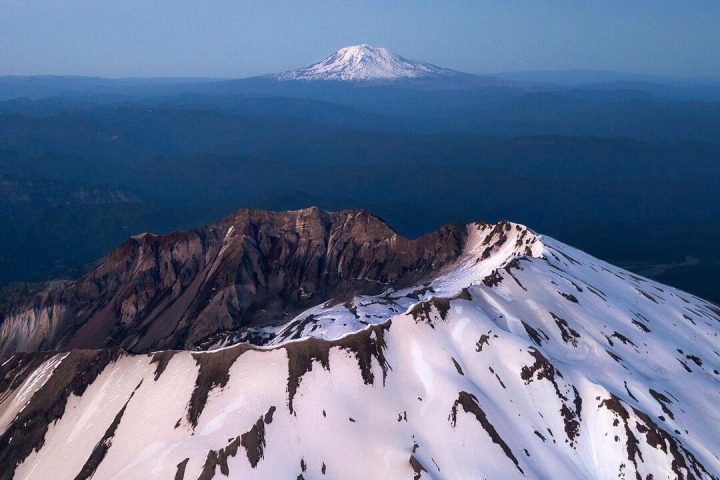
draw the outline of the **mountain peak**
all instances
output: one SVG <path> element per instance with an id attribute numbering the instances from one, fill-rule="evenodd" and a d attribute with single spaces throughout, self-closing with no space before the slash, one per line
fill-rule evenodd
<path id="1" fill-rule="evenodd" d="M 346 479 L 426 477 L 436 469 L 448 478 L 669 478 L 720 479 L 720 437 L 714 424 L 720 371 L 717 306 L 613 266 L 551 238 L 507 221 L 446 227 L 413 240 L 400 237 L 378 218 L 359 210 L 331 212 L 310 208 L 285 213 L 243 209 L 219 222 L 191 231 L 128 241 L 94 271 L 57 291 L 32 294 L 6 317 L 0 310 L 0 478 L 156 478 L 159 472 L 185 479 L 224 477 L 288 478 L 299 470 Z M 159 445 L 158 455 L 148 455 L 148 446 Z"/>
<path id="2" fill-rule="evenodd" d="M 352 81 L 385 80 L 392 80 L 404 78 L 418 78 L 450 73 L 453 71 L 423 62 L 406 59 L 385 48 L 372 46 L 365 44 L 343 47 L 322 61 L 306 67 L 281 73 L 276 78 L 280 80 L 329 80 Z"/>

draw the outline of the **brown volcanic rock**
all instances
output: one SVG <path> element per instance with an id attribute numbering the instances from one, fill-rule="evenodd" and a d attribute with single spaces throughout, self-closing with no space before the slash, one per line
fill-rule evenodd
<path id="1" fill-rule="evenodd" d="M 448 226 L 414 240 L 402 238 L 380 219 L 362 211 L 325 212 L 315 208 L 287 212 L 269 212 L 244 209 L 215 224 L 191 231 L 160 236 L 146 234 L 132 238 L 111 252 L 98 268 L 70 285 L 46 292 L 7 313 L 0 327 L 0 357 L 14 352 L 53 348 L 95 348 L 117 345 L 132 351 L 145 352 L 161 349 L 197 347 L 214 334 L 239 331 L 244 327 L 279 323 L 308 307 L 330 300 L 340 302 L 353 294 L 377 294 L 388 287 L 413 283 L 453 261 L 461 254 L 466 238 L 465 226 Z"/>

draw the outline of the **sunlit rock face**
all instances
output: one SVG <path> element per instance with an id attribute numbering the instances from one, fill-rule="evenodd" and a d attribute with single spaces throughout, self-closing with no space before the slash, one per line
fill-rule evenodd
<path id="1" fill-rule="evenodd" d="M 191 231 L 159 236 L 149 234 L 137 235 L 110 253 L 98 268 L 72 284 L 53 289 L 12 306 L 5 314 L 0 329 L 0 358 L 18 351 L 119 346 L 131 352 L 146 352 L 162 349 L 200 349 L 233 338 L 255 337 L 256 328 L 283 324 L 305 309 L 324 302 L 344 303 L 356 294 L 376 294 L 391 286 L 411 285 L 430 276 L 461 256 L 468 232 L 464 226 L 449 226 L 414 240 L 402 238 L 380 219 L 362 211 L 325 212 L 315 208 L 289 212 L 239 211 L 220 222 Z"/>

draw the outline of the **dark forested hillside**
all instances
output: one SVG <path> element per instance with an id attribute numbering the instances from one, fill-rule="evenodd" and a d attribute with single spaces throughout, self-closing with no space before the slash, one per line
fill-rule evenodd
<path id="1" fill-rule="evenodd" d="M 96 95 L 11 100 L 0 103 L 0 284 L 77 276 L 112 247 L 140 231 L 166 232 L 211 222 L 242 206 L 284 211 L 314 205 L 327 209 L 364 208 L 379 214 L 403 234 L 415 236 L 449 222 L 506 218 L 522 222 L 592 253 L 708 298 L 720 299 L 720 292 L 708 278 L 720 272 L 720 259 L 714 246 L 720 237 L 720 143 L 720 106 L 709 99 L 704 101 L 667 98 L 640 91 L 506 88 L 444 91 L 382 87 L 348 90 L 335 85 L 324 90 L 279 91 L 288 96 L 236 95 L 220 92 L 131 95 L 126 91 L 100 97 Z M 393 92 L 393 100 L 382 103 Z"/>

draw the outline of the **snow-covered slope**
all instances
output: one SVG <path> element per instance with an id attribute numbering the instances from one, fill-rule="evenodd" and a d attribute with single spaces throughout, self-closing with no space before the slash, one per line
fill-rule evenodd
<path id="1" fill-rule="evenodd" d="M 423 62 L 406 59 L 384 48 L 376 48 L 363 44 L 342 48 L 322 61 L 304 68 L 289 71 L 279 74 L 276 78 L 280 80 L 330 80 L 351 81 L 384 80 L 425 77 L 452 74 L 456 72 Z"/>
<path id="2" fill-rule="evenodd" d="M 0 366 L 0 478 L 37 479 L 235 478 L 448 479 L 720 479 L 720 312 L 716 306 L 690 295 L 634 275 L 517 224 L 503 222 L 497 225 L 468 224 L 464 253 L 427 283 L 310 308 L 283 326 L 258 329 L 266 346 L 239 344 L 204 352 L 170 351 L 135 356 L 116 349 L 15 355 Z"/>

